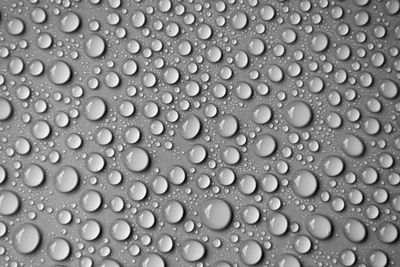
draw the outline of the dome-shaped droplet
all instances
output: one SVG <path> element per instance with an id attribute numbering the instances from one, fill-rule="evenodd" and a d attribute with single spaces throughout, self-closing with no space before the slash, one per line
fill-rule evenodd
<path id="1" fill-rule="evenodd" d="M 106 44 L 102 37 L 101 37 L 97 35 L 92 35 L 87 38 L 84 43 L 84 50 L 87 56 L 94 58 L 100 57 L 104 52 L 106 48 Z"/>
<path id="2" fill-rule="evenodd" d="M 14 247 L 19 253 L 24 254 L 29 254 L 35 251 L 39 245 L 41 240 L 41 235 L 37 227 L 34 225 L 30 223 L 24 223 L 20 225 L 14 230 L 12 237 L 12 243 Z"/>
<path id="3" fill-rule="evenodd" d="M 385 222 L 379 226 L 378 229 L 378 238 L 382 243 L 391 244 L 389 243 L 394 243 L 399 237 L 399 232 L 398 227 L 394 224 L 390 222 Z"/>
<path id="4" fill-rule="evenodd" d="M 337 176 L 342 173 L 342 172 L 344 168 L 344 164 L 343 160 L 340 157 L 332 155 L 324 158 L 321 163 L 322 165 L 322 171 L 327 175 L 333 177 Z"/>
<path id="5" fill-rule="evenodd" d="M 327 48 L 329 44 L 329 40 L 328 36 L 324 33 L 320 32 L 316 32 L 312 34 L 309 40 L 309 47 L 312 51 L 317 52 L 322 52 L 327 49 Z"/>
<path id="6" fill-rule="evenodd" d="M 98 192 L 94 190 L 87 190 L 82 193 L 80 199 L 80 205 L 82 209 L 88 212 L 93 212 L 99 209 L 102 203 L 102 197 L 99 192 Z"/>
<path id="7" fill-rule="evenodd" d="M 257 242 L 253 240 L 245 240 L 240 243 L 239 250 L 239 255 L 240 259 L 244 264 L 249 265 L 254 265 L 258 264 L 261 260 L 263 256 L 263 250 L 260 244 Z"/>
<path id="8" fill-rule="evenodd" d="M 289 103 L 286 107 L 286 112 L 285 110 L 284 116 L 287 122 L 292 126 L 298 128 L 302 128 L 306 126 L 311 122 L 312 118 L 313 115 L 310 107 L 305 103 L 301 101 L 294 101 Z"/>
<path id="9" fill-rule="evenodd" d="M 24 172 L 23 179 L 24 184 L 27 186 L 32 187 L 36 187 L 42 184 L 44 180 L 45 176 L 44 170 L 39 165 L 32 163 L 27 166 Z"/>
<path id="10" fill-rule="evenodd" d="M 179 223 L 183 218 L 185 213 L 185 211 L 183 206 L 179 201 L 173 200 L 171 200 L 167 202 L 163 209 L 163 217 L 168 223 L 173 224 Z"/>
<path id="11" fill-rule="evenodd" d="M 145 170 L 150 164 L 150 158 L 147 152 L 143 149 L 139 147 L 131 147 L 126 150 L 123 159 L 124 166 L 129 170 L 133 172 L 140 172 Z"/>
<path id="12" fill-rule="evenodd" d="M 78 185 L 80 179 L 79 176 L 78 172 L 72 167 L 68 165 L 61 167 L 57 172 L 54 179 L 54 185 L 57 191 L 61 192 L 62 193 L 67 193 L 73 191 Z"/>
<path id="13" fill-rule="evenodd" d="M 358 137 L 352 134 L 347 134 L 343 137 L 342 142 L 342 148 L 346 155 L 353 157 L 359 157 L 364 154 L 365 146 L 362 140 Z"/>
<path id="14" fill-rule="evenodd" d="M 216 129 L 219 135 L 226 138 L 231 137 L 238 131 L 239 125 L 239 124 L 236 118 L 232 115 L 227 114 L 220 117 L 217 122 L 217 127 Z"/>
<path id="15" fill-rule="evenodd" d="M 80 228 L 80 235 L 84 240 L 88 241 L 92 241 L 98 238 L 101 232 L 101 227 L 99 223 L 96 220 L 90 219 L 84 222 Z"/>
<path id="16" fill-rule="evenodd" d="M 67 83 L 70 79 L 72 75 L 72 72 L 69 66 L 66 62 L 59 60 L 57 60 L 52 63 L 48 68 L 48 77 L 51 82 L 56 85 L 61 85 Z"/>
<path id="17" fill-rule="evenodd" d="M 12 215 L 17 212 L 17 211 L 20 207 L 20 201 L 18 197 L 14 192 L 6 190 L 2 190 L 1 192 L 0 190 L 0 215 L 6 216 L 11 215 Z"/>
<path id="18" fill-rule="evenodd" d="M 0 121 L 2 121 L 6 120 L 10 118 L 12 114 L 12 110 L 13 111 L 11 103 L 6 99 L 2 97 L 0 97 Z"/>
<path id="19" fill-rule="evenodd" d="M 189 140 L 194 138 L 200 133 L 201 127 L 201 123 L 199 119 L 194 115 L 188 115 L 182 120 L 181 129 L 181 133 L 182 137 Z"/>
<path id="20" fill-rule="evenodd" d="M 278 258 L 275 265 L 277 267 L 301 267 L 302 265 L 298 258 L 291 254 L 284 254 Z"/>
<path id="21" fill-rule="evenodd" d="M 127 239 L 131 234 L 131 227 L 127 221 L 122 219 L 118 219 L 113 222 L 112 223 L 110 229 L 110 233 L 113 238 L 118 241 L 122 241 Z"/>
<path id="22" fill-rule="evenodd" d="M 306 228 L 309 233 L 315 238 L 322 240 L 326 239 L 331 236 L 331 235 L 333 231 L 333 227 L 331 222 L 326 216 L 318 214 L 314 214 L 309 217 L 306 222 Z"/>
<path id="23" fill-rule="evenodd" d="M 222 230 L 226 228 L 230 224 L 232 217 L 232 212 L 230 207 L 228 203 L 221 199 L 216 198 L 212 199 L 206 201 L 203 205 L 201 211 L 201 219 L 204 225 L 208 228 L 212 230 Z"/>
<path id="24" fill-rule="evenodd" d="M 49 242 L 47 250 L 48 254 L 50 258 L 56 261 L 62 261 L 67 259 L 71 252 L 71 248 L 70 245 L 65 239 L 61 238 L 54 238 Z"/>
<path id="25" fill-rule="evenodd" d="M 267 219 L 267 226 L 269 233 L 276 236 L 280 236 L 286 233 L 289 223 L 287 217 L 281 213 L 274 213 L 268 218 Z"/>
<path id="26" fill-rule="evenodd" d="M 293 190 L 298 196 L 306 198 L 311 196 L 314 195 L 317 190 L 318 186 L 318 181 L 314 174 L 308 170 L 302 169 L 303 170 L 298 170 L 293 174 L 292 179 L 292 186 Z"/>
<path id="27" fill-rule="evenodd" d="M 179 71 L 174 67 L 169 67 L 164 70 L 162 75 L 163 79 L 164 82 L 171 85 L 177 83 L 180 77 Z"/>
<path id="28" fill-rule="evenodd" d="M 357 220 L 358 219 L 348 218 L 344 223 L 343 228 L 343 232 L 346 238 L 352 242 L 356 243 L 360 243 L 361 242 L 365 239 L 367 235 L 367 231 L 366 228 L 361 221 Z"/>
<path id="29" fill-rule="evenodd" d="M 75 12 L 69 11 L 65 13 L 64 13 L 61 18 L 60 21 L 60 30 L 66 33 L 71 33 L 75 31 L 79 28 L 80 24 L 80 18 Z"/>
<path id="30" fill-rule="evenodd" d="M 140 260 L 139 267 L 164 267 L 166 266 L 164 261 L 162 257 L 155 253 L 149 253 L 144 255 L 143 255 Z"/>
<path id="31" fill-rule="evenodd" d="M 147 193 L 147 188 L 145 184 L 143 182 L 139 181 L 134 181 L 128 189 L 128 195 L 132 200 L 136 201 L 140 201 L 144 199 L 146 197 Z"/>
<path id="32" fill-rule="evenodd" d="M 190 239 L 189 240 L 185 240 L 181 245 L 181 254 L 183 259 L 189 262 L 194 262 L 198 261 L 205 256 L 206 252 L 206 249 L 204 245 L 200 242 L 196 240 Z"/>
<path id="33" fill-rule="evenodd" d="M 263 158 L 266 157 L 270 156 L 275 152 L 277 145 L 277 143 L 274 137 L 268 134 L 263 134 L 256 139 L 254 146 L 254 151 L 256 155 Z"/>

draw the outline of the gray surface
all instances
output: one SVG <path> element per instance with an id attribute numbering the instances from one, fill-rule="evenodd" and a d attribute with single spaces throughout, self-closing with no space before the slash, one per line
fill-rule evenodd
<path id="1" fill-rule="evenodd" d="M 0 266 L 216 266 L 220 267 L 249 265 L 289 267 L 304 266 L 399 266 L 400 159 L 399 96 L 400 60 L 399 56 L 400 16 L 398 0 L 370 1 L 216 1 L 206 2 L 101 0 L 83 1 L 4 1 L 0 2 L 0 196 Z"/>

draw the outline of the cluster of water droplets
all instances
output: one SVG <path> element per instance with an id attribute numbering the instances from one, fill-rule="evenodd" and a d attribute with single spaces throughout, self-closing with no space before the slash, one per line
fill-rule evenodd
<path id="1" fill-rule="evenodd" d="M 69 1 L 12 0 L 0 2 L 0 266 L 160 267 L 169 266 L 271 266 L 282 267 L 335 266 L 382 267 L 399 265 L 400 162 L 399 101 L 400 56 L 400 0 L 310 1 L 261 1 L 257 0 L 183 1 L 158 0 L 148 1 L 109 0 Z"/>

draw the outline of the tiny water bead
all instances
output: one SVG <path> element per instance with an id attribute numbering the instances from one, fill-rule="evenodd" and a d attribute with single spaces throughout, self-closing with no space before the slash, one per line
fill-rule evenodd
<path id="1" fill-rule="evenodd" d="M 400 201 L 399 184 L 400 137 L 398 119 L 400 111 L 399 75 L 400 5 L 398 0 L 367 1 L 310 0 L 298 1 L 183 1 L 157 0 L 148 2 L 112 0 L 68 1 L 8 0 L 1 3 L 2 34 L 0 40 L 0 56 L 2 64 L 0 80 L 0 266 L 158 267 L 191 265 L 201 267 L 274 266 L 281 267 L 334 266 L 383 267 L 399 265 L 400 258 L 398 254 Z"/>

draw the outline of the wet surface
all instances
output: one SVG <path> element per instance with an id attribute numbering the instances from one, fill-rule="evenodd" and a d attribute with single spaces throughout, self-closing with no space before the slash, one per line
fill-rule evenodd
<path id="1" fill-rule="evenodd" d="M 380 267 L 400 265 L 399 247 L 400 179 L 399 89 L 400 69 L 400 0 L 308 1 L 168 1 L 87 0 L 83 1 L 10 0 L 0 2 L 0 266 L 59 266 L 102 267 L 129 266 L 152 267 L 175 266 L 267 266 L 284 267 L 339 266 Z"/>

